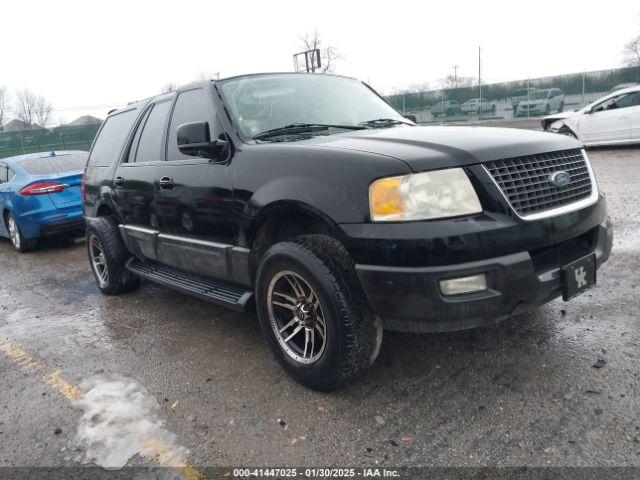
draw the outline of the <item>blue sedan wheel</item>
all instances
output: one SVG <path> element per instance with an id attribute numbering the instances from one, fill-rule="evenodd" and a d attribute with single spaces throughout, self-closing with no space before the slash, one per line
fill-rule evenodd
<path id="1" fill-rule="evenodd" d="M 27 239 L 23 236 L 19 226 L 12 214 L 8 214 L 6 221 L 11 241 L 14 247 L 19 253 L 23 253 L 32 250 L 36 245 L 36 240 L 31 239 Z"/>

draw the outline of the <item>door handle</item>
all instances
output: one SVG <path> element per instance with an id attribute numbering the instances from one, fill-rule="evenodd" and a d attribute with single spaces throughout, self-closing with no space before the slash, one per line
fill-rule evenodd
<path id="1" fill-rule="evenodd" d="M 161 189 L 169 189 L 173 188 L 174 184 L 174 181 L 172 177 L 165 176 L 160 178 L 159 183 Z"/>
<path id="2" fill-rule="evenodd" d="M 124 177 L 120 176 L 118 176 L 114 178 L 114 184 L 118 186 L 119 186 L 123 185 L 125 180 Z"/>

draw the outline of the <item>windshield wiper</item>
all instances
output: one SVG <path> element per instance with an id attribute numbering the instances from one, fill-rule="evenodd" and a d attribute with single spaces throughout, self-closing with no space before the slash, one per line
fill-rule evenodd
<path id="1" fill-rule="evenodd" d="M 407 125 L 414 125 L 411 123 L 402 121 L 397 119 L 387 118 L 380 118 L 378 119 L 374 119 L 362 122 L 358 125 L 362 125 L 371 128 L 386 127 L 390 127 L 390 126 L 402 124 Z"/>
<path id="2" fill-rule="evenodd" d="M 311 133 L 325 131 L 332 128 L 334 129 L 353 130 L 361 130 L 367 127 L 356 125 L 340 125 L 313 123 L 295 123 L 272 129 L 259 133 L 252 138 L 258 140 L 267 139 L 276 136 L 290 134 Z"/>

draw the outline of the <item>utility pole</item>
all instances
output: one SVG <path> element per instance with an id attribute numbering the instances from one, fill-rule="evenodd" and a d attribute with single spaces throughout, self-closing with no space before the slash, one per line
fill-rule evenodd
<path id="1" fill-rule="evenodd" d="M 480 108 L 482 108 L 482 97 L 481 76 L 481 46 L 478 46 L 478 81 Z M 479 118 L 481 124 L 481 115 Z"/>
<path id="2" fill-rule="evenodd" d="M 457 70 L 459 66 L 460 65 L 454 65 L 452 66 L 454 73 L 454 79 L 453 77 L 454 83 L 454 88 L 457 88 Z"/>

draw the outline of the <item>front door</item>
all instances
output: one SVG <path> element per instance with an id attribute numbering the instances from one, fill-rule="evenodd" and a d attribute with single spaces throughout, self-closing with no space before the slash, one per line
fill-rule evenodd
<path id="1" fill-rule="evenodd" d="M 154 182 L 157 176 L 158 165 L 163 158 L 162 153 L 165 126 L 171 103 L 168 99 L 151 105 L 146 111 L 138 125 L 125 160 L 116 168 L 113 181 L 115 202 L 123 223 L 123 235 L 131 252 L 139 256 L 149 259 L 156 259 L 156 252 L 157 222 L 154 216 Z"/>
<path id="2" fill-rule="evenodd" d="M 155 204 L 160 234 L 158 238 L 158 260 L 165 264 L 187 271 L 218 279 L 228 279 L 230 275 L 229 256 L 235 234 L 235 224 L 232 209 L 232 191 L 228 163 L 213 162 L 206 158 L 183 155 L 177 148 L 177 127 L 188 122 L 208 122 L 212 138 L 216 138 L 223 133 L 215 112 L 210 92 L 202 88 L 196 88 L 178 93 L 168 129 L 166 161 L 159 167 L 155 185 Z"/>
<path id="3" fill-rule="evenodd" d="M 610 142 L 625 140 L 629 138 L 630 134 L 629 107 L 631 107 L 635 98 L 635 93 L 625 93 L 608 99 L 594 106 L 590 113 L 582 115 L 579 127 L 582 140 L 587 143 Z"/>
<path id="4" fill-rule="evenodd" d="M 629 116 L 630 128 L 630 138 L 637 142 L 640 141 L 640 91 L 635 92 L 635 98 L 633 106 L 629 107 L 627 112 Z"/>

